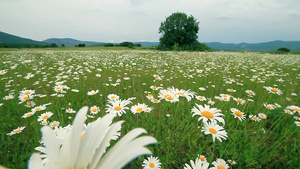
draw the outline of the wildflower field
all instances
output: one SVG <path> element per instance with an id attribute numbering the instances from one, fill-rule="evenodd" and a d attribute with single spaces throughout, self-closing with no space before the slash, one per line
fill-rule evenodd
<path id="1" fill-rule="evenodd" d="M 195 168 L 193 163 L 204 161 L 202 168 L 300 168 L 300 82 L 300 55 L 280 55 L 276 54 L 215 52 L 204 53 L 200 52 L 166 52 L 135 50 L 65 50 L 34 49 L 30 50 L 0 50 L 1 61 L 0 66 L 0 126 L 1 139 L 0 164 L 9 168 L 26 168 L 31 155 L 38 152 L 47 160 L 47 153 L 42 151 L 43 144 L 41 130 L 42 126 L 51 126 L 59 140 L 64 140 L 64 134 L 58 133 L 70 129 L 78 110 L 85 106 L 89 106 L 85 125 L 108 114 L 114 114 L 113 122 L 124 121 L 120 130 L 113 138 L 107 150 L 114 146 L 128 132 L 136 128 L 143 128 L 147 133 L 141 136 L 151 136 L 157 140 L 157 144 L 146 145 L 153 155 L 143 155 L 128 163 L 124 168 L 156 168 L 160 167 L 165 169 L 190 168 Z M 118 160 L 118 155 L 113 158 Z M 111 164 L 116 160 L 112 159 Z"/>

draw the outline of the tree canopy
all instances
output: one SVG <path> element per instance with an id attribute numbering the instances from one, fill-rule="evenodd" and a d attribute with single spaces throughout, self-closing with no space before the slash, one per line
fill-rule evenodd
<path id="1" fill-rule="evenodd" d="M 165 50 L 178 50 L 176 49 L 183 50 L 209 50 L 210 48 L 204 44 L 200 44 L 197 40 L 198 37 L 197 34 L 199 30 L 199 22 L 192 16 L 188 16 L 184 13 L 179 12 L 175 13 L 174 13 L 168 17 L 167 17 L 165 21 L 161 23 L 159 30 L 159 31 L 162 35 L 160 39 L 160 43 L 158 47 L 158 49 Z"/>

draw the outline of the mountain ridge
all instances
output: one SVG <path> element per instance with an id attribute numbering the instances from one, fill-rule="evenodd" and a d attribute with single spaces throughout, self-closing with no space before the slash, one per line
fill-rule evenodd
<path id="1" fill-rule="evenodd" d="M 274 40 L 274 41 L 254 43 L 248 43 L 244 42 L 238 43 L 233 43 L 211 42 L 201 42 L 212 48 L 214 50 L 218 51 L 222 50 L 227 51 L 227 50 L 232 51 L 276 51 L 278 48 L 285 47 L 289 48 L 292 51 L 300 51 L 300 41 L 290 41 Z M 41 41 L 37 41 L 30 39 L 17 36 L 6 33 L 0 31 L 0 43 L 17 43 L 24 44 L 22 43 L 31 44 L 50 44 L 55 43 L 59 46 L 65 45 L 65 47 L 73 47 L 76 45 L 84 43 L 87 46 L 102 46 L 106 43 L 111 43 L 109 42 L 103 42 L 87 41 L 83 41 L 71 38 L 51 38 Z M 160 43 L 158 42 L 139 41 L 137 42 L 132 42 L 135 43 L 139 43 L 143 46 L 156 46 Z M 115 44 L 120 44 L 118 43 L 112 43 Z"/>

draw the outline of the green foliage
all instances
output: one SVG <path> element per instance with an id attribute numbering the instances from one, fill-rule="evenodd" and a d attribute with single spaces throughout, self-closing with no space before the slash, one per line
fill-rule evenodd
<path id="1" fill-rule="evenodd" d="M 83 43 L 80 43 L 76 46 L 79 47 L 84 47 L 87 46 Z"/>
<path id="2" fill-rule="evenodd" d="M 65 43 L 64 45 L 62 42 L 61 47 L 65 47 Z"/>
<path id="3" fill-rule="evenodd" d="M 59 47 L 58 46 L 56 43 L 52 43 L 50 46 L 50 47 L 55 48 Z"/>
<path id="4" fill-rule="evenodd" d="M 173 50 L 177 51 L 181 50 L 196 51 L 211 50 L 211 49 L 200 44 L 197 40 L 198 37 L 197 34 L 199 30 L 199 22 L 192 16 L 188 16 L 184 13 L 176 12 L 178 13 L 173 13 L 171 16 L 167 17 L 165 21 L 161 23 L 159 30 L 159 31 L 162 35 L 160 39 L 160 43 L 158 47 L 159 50 Z"/>
<path id="5" fill-rule="evenodd" d="M 283 54 L 282 53 L 286 54 L 290 52 L 290 49 L 286 47 L 282 47 L 277 49 L 277 53 Z"/>
<path id="6" fill-rule="evenodd" d="M 112 43 L 106 43 L 105 42 L 104 47 L 113 47 L 116 46 Z"/>
<path id="7" fill-rule="evenodd" d="M 38 44 L 29 44 L 23 43 L 25 44 L 21 43 L 0 43 L 0 48 L 45 48 L 50 47 L 49 45 L 45 44 L 44 45 Z"/>
<path id="8" fill-rule="evenodd" d="M 126 42 L 122 42 L 118 45 L 120 46 L 125 47 L 133 48 L 134 44 L 132 42 L 124 41 Z"/>

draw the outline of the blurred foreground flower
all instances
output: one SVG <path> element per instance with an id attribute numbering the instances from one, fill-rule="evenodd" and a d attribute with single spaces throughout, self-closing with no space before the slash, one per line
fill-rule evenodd
<path id="1" fill-rule="evenodd" d="M 46 154 L 42 155 L 38 153 L 34 153 L 29 160 L 28 169 L 42 168 L 46 169 L 85 168 L 92 169 L 96 168 L 115 169 L 121 168 L 131 161 L 139 156 L 150 154 L 152 152 L 143 146 L 156 143 L 158 142 L 153 137 L 147 136 L 137 137 L 143 133 L 146 133 L 145 129 L 139 128 L 134 129 L 123 137 L 112 147 L 110 147 L 108 152 L 105 151 L 110 145 L 110 141 L 118 136 L 123 120 L 112 124 L 112 121 L 115 116 L 114 114 L 108 114 L 101 118 L 99 118 L 95 121 L 88 124 L 85 129 L 84 124 L 86 117 L 88 107 L 83 107 L 76 115 L 72 128 L 66 134 L 62 144 L 59 141 L 53 130 L 49 126 L 44 126 L 41 130 L 45 147 L 39 147 L 39 150 Z M 44 158 L 42 161 L 41 157 Z"/>

